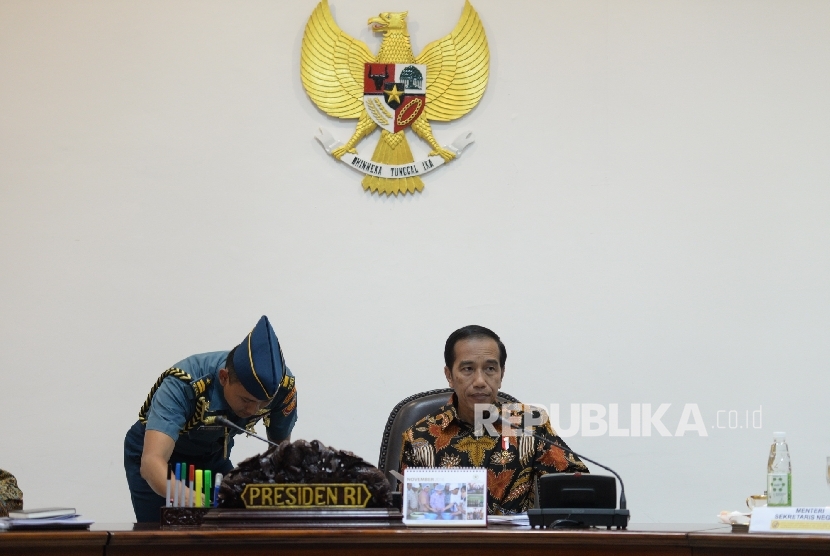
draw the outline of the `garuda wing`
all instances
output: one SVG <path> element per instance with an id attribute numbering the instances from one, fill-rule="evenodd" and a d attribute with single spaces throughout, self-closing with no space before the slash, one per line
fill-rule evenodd
<path id="1" fill-rule="evenodd" d="M 460 19 L 453 31 L 445 37 L 427 45 L 417 59 L 415 63 L 427 65 L 427 82 L 425 114 L 428 120 L 439 121 L 452 121 L 466 114 L 476 106 L 484 93 L 489 75 L 489 50 L 483 26 L 477 13 L 467 0 Z"/>
<path id="2" fill-rule="evenodd" d="M 328 115 L 341 118 L 358 118 L 364 110 L 363 97 L 363 75 L 365 63 L 374 61 L 374 57 L 364 43 L 349 36 L 340 29 L 334 20 L 326 0 L 322 0 L 315 9 L 310 17 L 303 36 L 301 56 L 301 79 L 306 92 L 315 104 Z"/>

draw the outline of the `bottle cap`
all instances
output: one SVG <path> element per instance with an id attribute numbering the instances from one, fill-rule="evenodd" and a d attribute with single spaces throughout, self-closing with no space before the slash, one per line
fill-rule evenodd
<path id="1" fill-rule="evenodd" d="M 773 435 L 775 440 L 785 440 L 786 433 L 784 432 L 774 432 Z"/>

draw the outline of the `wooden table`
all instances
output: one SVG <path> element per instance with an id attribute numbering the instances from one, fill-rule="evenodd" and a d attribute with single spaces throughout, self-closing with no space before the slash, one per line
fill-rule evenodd
<path id="1" fill-rule="evenodd" d="M 156 527 L 132 525 L 95 524 L 92 531 L 62 532 L 0 532 L 0 555 L 15 556 L 40 554 L 97 555 L 207 556 L 232 554 L 236 556 L 272 555 L 277 552 L 304 556 L 341 554 L 380 555 L 443 555 L 452 556 L 500 554 L 575 556 L 637 555 L 650 556 L 718 556 L 750 554 L 760 556 L 786 555 L 813 556 L 830 554 L 830 536 L 732 533 L 728 525 L 632 524 L 628 530 L 531 530 L 527 528 L 492 525 L 486 529 L 407 528 L 402 526 L 374 528 L 284 529 L 254 530 L 160 530 Z"/>
<path id="2" fill-rule="evenodd" d="M 830 536 L 824 535 L 765 533 L 730 533 L 728 528 L 724 531 L 719 530 L 690 532 L 688 537 L 693 556 L 723 556 L 739 554 L 750 554 L 754 556 L 798 555 L 809 556 L 821 554 L 826 555 L 830 554 Z"/>
<path id="3" fill-rule="evenodd" d="M 12 531 L 0 532 L 0 556 L 15 556 L 47 554 L 74 556 L 83 556 L 90 555 L 103 556 L 105 552 L 105 547 L 111 535 L 106 531 L 82 531 L 52 531 L 22 532 Z"/>
<path id="4" fill-rule="evenodd" d="M 128 556 L 151 553 L 155 556 L 187 554 L 185 545 L 193 546 L 193 553 L 204 556 L 224 554 L 245 555 L 273 555 L 276 548 L 294 556 L 340 555 L 383 556 L 396 555 L 455 556 L 499 554 L 550 555 L 553 548 L 558 556 L 595 556 L 611 554 L 636 555 L 691 555 L 685 531 L 610 531 L 606 530 L 560 531 L 535 530 L 508 526 L 492 526 L 488 528 L 429 528 L 395 526 L 391 527 L 354 529 L 350 528 L 302 530 L 251 530 L 244 532 L 221 530 L 186 533 L 171 531 L 151 531 L 113 532 L 106 555 Z"/>

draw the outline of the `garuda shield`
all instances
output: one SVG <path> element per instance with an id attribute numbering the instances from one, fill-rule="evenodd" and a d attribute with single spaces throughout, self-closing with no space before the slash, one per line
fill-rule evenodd
<path id="1" fill-rule="evenodd" d="M 391 133 L 395 133 L 404 129 L 417 119 L 425 109 L 426 103 L 427 67 L 421 64 L 393 64 L 365 63 L 363 100 L 365 109 L 372 120 L 380 127 Z"/>

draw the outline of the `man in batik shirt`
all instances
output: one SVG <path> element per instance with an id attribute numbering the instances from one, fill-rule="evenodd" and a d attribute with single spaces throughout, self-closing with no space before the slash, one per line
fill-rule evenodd
<path id="1" fill-rule="evenodd" d="M 537 477 L 548 473 L 567 472 L 588 472 L 587 467 L 570 451 L 535 439 L 528 435 L 519 435 L 498 423 L 493 427 L 502 436 L 494 437 L 474 430 L 475 404 L 490 404 L 503 411 L 496 399 L 504 374 L 506 350 L 499 337 L 489 329 L 475 325 L 462 328 L 450 335 L 445 346 L 445 376 L 454 393 L 436 413 L 426 417 L 404 432 L 400 472 L 409 467 L 487 467 L 488 513 L 498 515 L 524 512 L 534 504 L 533 485 Z M 533 426 L 533 432 L 567 449 L 567 445 L 553 430 L 543 414 L 544 424 Z M 523 410 L 510 411 L 511 423 L 523 423 Z"/>

